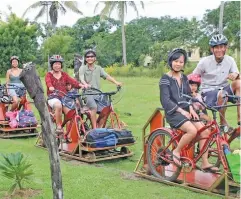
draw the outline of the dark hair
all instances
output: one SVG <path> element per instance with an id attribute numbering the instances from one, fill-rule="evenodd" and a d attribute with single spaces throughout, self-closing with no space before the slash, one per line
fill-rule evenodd
<path id="1" fill-rule="evenodd" d="M 178 59 L 182 56 L 184 56 L 184 64 L 186 64 L 186 62 L 185 55 L 183 53 L 177 52 L 178 53 L 174 53 L 170 58 L 170 62 L 173 63 L 171 62 Z"/>

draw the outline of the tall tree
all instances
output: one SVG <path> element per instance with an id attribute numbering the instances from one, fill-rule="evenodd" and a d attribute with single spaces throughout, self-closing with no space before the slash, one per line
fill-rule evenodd
<path id="1" fill-rule="evenodd" d="M 67 8 L 68 9 L 75 13 L 83 15 L 83 14 L 78 8 L 77 2 L 75 1 L 38 1 L 26 9 L 23 15 L 23 18 L 29 10 L 34 9 L 41 8 L 39 12 L 35 17 L 35 21 L 36 20 L 41 17 L 47 12 L 49 12 L 49 13 L 51 24 L 52 22 L 53 27 L 55 27 L 57 23 L 58 19 L 59 11 L 61 14 L 65 14 L 67 12 Z M 48 10 L 48 5 L 50 5 L 49 11 Z"/>
<path id="2" fill-rule="evenodd" d="M 126 46 L 125 27 L 125 15 L 127 12 L 127 7 L 129 6 L 133 8 L 137 14 L 138 17 L 139 15 L 139 13 L 136 4 L 136 2 L 132 1 L 105 1 L 101 3 L 104 3 L 105 5 L 103 9 L 102 9 L 100 14 L 102 17 L 106 17 L 106 16 L 110 17 L 114 10 L 117 10 L 118 16 L 121 22 L 122 34 L 122 45 L 123 61 L 124 65 L 127 65 L 126 50 Z M 96 4 L 94 12 L 96 12 L 96 11 L 98 7 L 101 2 L 100 2 Z M 144 5 L 143 1 L 140 1 L 140 3 L 143 9 L 144 9 Z"/>
<path id="3" fill-rule="evenodd" d="M 10 65 L 10 64 L 9 60 L 11 56 L 15 55 L 19 56 L 20 60 L 20 62 L 23 62 L 34 61 L 36 57 L 36 53 L 38 45 L 37 40 L 37 26 L 35 25 L 31 25 L 25 20 L 19 18 L 14 14 L 10 14 L 8 17 L 6 22 L 1 22 L 0 25 L 0 74 L 5 75 L 6 72 Z"/>

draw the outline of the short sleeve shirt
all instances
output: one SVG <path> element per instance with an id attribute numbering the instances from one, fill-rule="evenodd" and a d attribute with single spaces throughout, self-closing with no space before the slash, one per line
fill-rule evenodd
<path id="1" fill-rule="evenodd" d="M 94 69 L 92 70 L 91 71 L 87 65 L 85 65 L 80 67 L 79 72 L 80 80 L 83 81 L 83 80 L 88 84 L 89 84 L 93 87 L 97 89 L 100 89 L 100 78 L 106 79 L 106 78 L 108 75 L 101 66 L 97 65 L 94 65 Z"/>
<path id="2" fill-rule="evenodd" d="M 198 74 L 201 75 L 201 81 L 202 81 L 200 89 L 201 89 L 201 92 L 205 92 L 217 89 L 224 87 L 228 85 L 228 79 L 227 81 L 228 74 L 233 73 L 239 73 L 239 71 L 234 59 L 231 57 L 227 55 L 225 55 L 223 60 L 221 63 L 217 63 L 213 54 L 202 59 L 201 59 L 197 66 L 193 72 L 194 74 Z"/>

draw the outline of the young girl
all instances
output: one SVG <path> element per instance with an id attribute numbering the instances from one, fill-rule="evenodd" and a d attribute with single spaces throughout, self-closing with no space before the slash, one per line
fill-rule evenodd
<path id="1" fill-rule="evenodd" d="M 194 110 L 192 106 L 187 103 L 187 99 L 182 94 L 191 95 L 191 91 L 189 85 L 188 78 L 182 72 L 185 65 L 187 61 L 187 56 L 185 50 L 181 49 L 175 49 L 168 55 L 168 64 L 171 70 L 162 76 L 159 84 L 160 88 L 160 97 L 161 103 L 165 111 L 166 120 L 172 128 L 180 129 L 185 133 L 180 140 L 177 146 L 173 151 L 173 161 L 177 166 L 181 166 L 180 158 L 180 154 L 183 147 L 190 143 L 197 133 L 197 130 L 203 127 L 203 124 L 199 122 L 194 122 L 190 119 L 198 119 L 198 116 Z M 215 172 L 219 169 L 208 162 L 208 150 L 202 155 L 202 163 L 201 168 L 206 171 L 210 171 Z M 202 132 L 201 137 L 207 137 L 210 132 L 207 130 L 204 132 Z M 205 142 L 203 138 L 200 142 L 200 148 L 202 148 Z"/>
<path id="2" fill-rule="evenodd" d="M 188 77 L 190 87 L 192 95 L 192 97 L 196 98 L 197 99 L 202 102 L 203 102 L 201 95 L 201 94 L 198 93 L 199 87 L 201 83 L 201 77 L 199 75 L 195 74 L 190 74 L 186 77 Z M 200 118 L 206 121 L 210 121 L 211 120 L 209 116 L 208 117 L 207 112 L 205 108 L 200 103 L 196 102 L 194 104 L 193 102 L 193 107 L 195 111 L 196 111 Z"/>

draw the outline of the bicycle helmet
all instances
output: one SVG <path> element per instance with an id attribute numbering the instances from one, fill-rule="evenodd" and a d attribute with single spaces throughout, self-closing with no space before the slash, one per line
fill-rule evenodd
<path id="1" fill-rule="evenodd" d="M 214 47 L 218 45 L 227 45 L 228 43 L 228 39 L 222 34 L 219 34 L 212 36 L 211 40 L 210 38 L 209 45 L 212 47 Z"/>
<path id="2" fill-rule="evenodd" d="M 96 58 L 96 51 L 92 49 L 87 49 L 85 52 L 84 57 L 86 58 L 87 55 L 91 53 L 92 55 L 93 53 Z"/>
<path id="3" fill-rule="evenodd" d="M 56 62 L 60 62 L 61 64 L 61 66 L 64 61 L 64 59 L 59 55 L 52 55 L 54 56 L 50 57 L 49 62 L 51 66 Z"/>
<path id="4" fill-rule="evenodd" d="M 17 56 L 12 56 L 10 59 L 10 61 L 11 65 L 13 60 L 17 60 L 19 63 L 19 57 Z"/>
<path id="5" fill-rule="evenodd" d="M 185 50 L 180 48 L 176 48 L 172 50 L 168 55 L 168 61 L 167 61 L 170 68 L 173 70 L 172 65 L 172 61 L 174 60 L 173 57 L 175 54 L 179 53 L 183 54 L 184 58 L 184 64 L 186 64 L 187 60 L 187 55 Z M 177 72 L 179 71 L 174 71 Z"/>
<path id="6" fill-rule="evenodd" d="M 201 79 L 200 75 L 194 74 L 192 74 L 194 73 L 190 74 L 187 76 L 190 84 L 197 84 L 199 87 L 201 83 Z"/>

